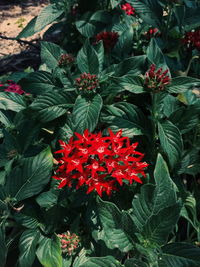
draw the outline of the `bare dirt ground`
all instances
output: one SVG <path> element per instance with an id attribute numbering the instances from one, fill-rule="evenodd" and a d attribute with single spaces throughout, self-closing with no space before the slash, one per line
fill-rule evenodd
<path id="1" fill-rule="evenodd" d="M 19 4 L 7 4 L 12 1 L 4 1 L 0 0 L 0 35 L 8 37 L 16 37 L 32 18 L 39 14 L 42 8 L 46 6 L 48 2 L 47 0 L 33 1 L 27 1 L 23 3 Z M 18 42 L 11 40 L 0 39 L 0 57 L 12 54 L 17 54 L 26 49 L 26 46 L 21 46 Z M 33 40 L 38 39 L 42 37 L 42 33 L 38 33 L 31 37 L 26 39 L 30 41 Z"/>

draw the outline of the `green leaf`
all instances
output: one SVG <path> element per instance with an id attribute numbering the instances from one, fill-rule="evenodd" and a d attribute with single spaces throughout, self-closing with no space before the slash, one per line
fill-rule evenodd
<path id="1" fill-rule="evenodd" d="M 112 9 L 113 9 L 120 4 L 121 0 L 110 0 L 110 2 Z"/>
<path id="2" fill-rule="evenodd" d="M 100 221 L 102 225 L 103 231 L 103 233 L 100 238 L 105 242 L 107 247 L 111 249 L 117 248 L 122 252 L 126 252 L 130 251 L 133 247 L 131 236 L 131 234 L 134 235 L 134 228 L 135 228 L 132 220 L 128 214 L 124 212 L 120 212 L 116 205 L 110 202 L 108 202 L 104 201 L 99 198 L 97 204 L 97 208 L 99 216 Z"/>
<path id="3" fill-rule="evenodd" d="M 129 76 L 129 74 L 122 77 L 115 77 L 111 76 L 112 82 L 113 80 L 115 84 L 116 83 L 117 86 L 121 88 L 121 92 L 123 90 L 126 90 L 132 93 L 139 94 L 145 92 L 144 87 L 144 81 L 142 77 L 138 76 L 133 76 L 131 73 Z"/>
<path id="4" fill-rule="evenodd" d="M 172 78 L 171 82 L 167 87 L 167 91 L 170 93 L 181 93 L 185 92 L 190 89 L 192 89 L 196 86 L 200 85 L 200 79 L 189 77 L 174 77 L 176 78 Z"/>
<path id="5" fill-rule="evenodd" d="M 63 49 L 59 48 L 61 47 L 53 43 L 43 41 L 42 43 L 41 41 L 41 60 L 42 64 L 46 64 L 49 69 L 55 69 L 57 67 L 58 63 L 58 61 L 61 55 L 65 53 Z"/>
<path id="6" fill-rule="evenodd" d="M 162 23 L 163 11 L 162 7 L 160 5 L 157 0 L 146 0 L 142 1 L 130 0 L 125 1 L 129 3 L 135 8 L 135 9 L 139 17 L 148 25 L 150 25 L 154 27 L 160 27 Z"/>
<path id="7" fill-rule="evenodd" d="M 168 68 L 165 61 L 163 54 L 155 39 L 153 38 L 152 38 L 149 45 L 147 49 L 147 57 L 151 63 L 156 65 L 157 69 L 158 68 L 162 67 L 165 71 Z"/>
<path id="8" fill-rule="evenodd" d="M 181 155 L 183 148 L 182 138 L 180 133 L 178 129 L 174 124 L 169 121 L 165 121 L 161 123 L 158 123 L 158 129 L 161 146 L 165 154 L 167 155 L 171 168 L 174 168 L 175 166 L 180 160 Z"/>
<path id="9" fill-rule="evenodd" d="M 101 73 L 103 69 L 104 59 L 104 49 L 103 42 L 101 41 L 97 43 L 94 47 L 95 50 L 97 54 L 99 65 L 99 73 Z"/>
<path id="10" fill-rule="evenodd" d="M 99 32 L 105 27 L 105 25 L 110 23 L 112 18 L 109 12 L 107 11 L 100 10 L 94 13 L 92 12 L 88 12 L 83 15 L 80 20 L 76 21 L 75 24 L 77 28 L 78 31 L 84 36 L 88 38 L 92 37 Z"/>
<path id="11" fill-rule="evenodd" d="M 142 232 L 143 238 L 147 240 L 151 244 L 161 245 L 165 243 L 166 243 L 168 237 L 174 228 L 180 216 L 181 206 L 181 205 L 178 201 L 176 204 L 167 208 L 163 209 L 156 214 L 147 220 L 145 225 L 143 228 Z"/>
<path id="12" fill-rule="evenodd" d="M 22 267 L 31 267 L 33 263 L 35 258 L 36 246 L 38 242 L 40 235 L 39 231 L 34 229 L 35 230 L 28 230 L 24 231 L 20 238 L 19 243 L 19 248 L 20 252 L 19 259 L 19 266 Z"/>
<path id="13" fill-rule="evenodd" d="M 107 266 L 112 267 L 122 267 L 122 266 L 119 261 L 117 261 L 114 257 L 110 256 L 105 256 L 107 257 L 92 257 L 87 260 L 87 261 L 80 265 L 78 266 L 81 267 L 103 267 Z"/>
<path id="14" fill-rule="evenodd" d="M 164 209 L 174 205 L 177 201 L 175 184 L 174 184 L 169 175 L 169 171 L 165 162 L 160 154 L 158 155 L 154 172 L 154 176 L 156 184 L 156 186 L 151 184 L 147 184 L 141 187 L 141 192 L 137 198 L 133 199 L 132 205 L 133 213 L 132 217 L 139 232 L 146 225 L 148 220 L 152 217 L 157 214 Z"/>
<path id="15" fill-rule="evenodd" d="M 16 38 L 18 39 L 19 37 L 19 39 L 24 38 L 26 38 L 35 34 L 35 29 L 34 31 L 36 20 L 37 20 L 37 16 L 33 18 L 23 29 Z"/>
<path id="16" fill-rule="evenodd" d="M 62 261 L 61 250 L 60 241 L 59 239 L 55 234 L 52 239 L 44 237 L 43 239 L 40 243 L 36 253 L 38 259 L 42 265 L 42 266 L 47 267 L 62 267 Z"/>
<path id="17" fill-rule="evenodd" d="M 130 51 L 132 47 L 133 41 L 133 28 L 131 27 L 130 26 L 127 30 L 123 31 L 123 32 L 119 37 L 118 41 L 114 48 L 114 51 L 119 54 L 124 53 L 128 54 Z"/>
<path id="18" fill-rule="evenodd" d="M 26 104 L 23 96 L 15 93 L 9 92 L 0 92 L 0 109 L 7 110 L 11 110 L 17 112 L 18 112 L 26 108 Z"/>
<path id="19" fill-rule="evenodd" d="M 144 262 L 141 261 L 134 258 L 129 258 L 131 259 L 127 259 L 125 262 L 125 267 L 148 267 L 148 265 Z"/>
<path id="20" fill-rule="evenodd" d="M 173 266 L 182 267 L 196 267 L 200 266 L 200 248 L 188 243 L 184 243 L 176 242 L 178 243 L 173 243 L 165 245 L 162 249 L 162 253 L 159 258 L 158 265 L 160 267 L 175 267 Z"/>
<path id="21" fill-rule="evenodd" d="M 20 201 L 24 199 L 28 198 L 41 192 L 44 187 L 48 182 L 51 176 L 53 161 L 52 155 L 50 150 L 48 147 L 39 154 L 34 157 L 26 158 L 21 161 L 21 166 L 17 166 L 13 168 L 9 175 L 7 179 L 6 186 L 6 190 L 10 196 L 16 198 L 17 201 Z"/>
<path id="22" fill-rule="evenodd" d="M 36 32 L 38 32 L 45 28 L 45 27 L 53 22 L 58 18 L 65 12 L 61 8 L 59 9 L 58 10 L 55 4 L 51 4 L 42 9 L 42 10 L 39 14 L 36 20 L 34 30 Z"/>
<path id="23" fill-rule="evenodd" d="M 190 107 L 184 108 L 185 107 L 180 108 L 174 112 L 172 113 L 168 119 L 180 130 L 181 134 L 184 134 L 188 132 L 196 126 L 198 125 L 199 121 L 199 117 L 200 113 L 199 111 L 199 107 L 195 106 L 196 105 L 191 105 Z"/>
<path id="24" fill-rule="evenodd" d="M 97 53 L 94 48 L 90 45 L 89 40 L 86 40 L 85 44 L 79 52 L 77 56 L 77 63 L 79 68 L 81 72 L 84 72 L 92 74 L 98 74 L 100 66 L 98 57 Z"/>
<path id="25" fill-rule="evenodd" d="M 0 262 L 2 267 L 4 267 L 6 263 L 7 253 L 7 248 L 5 240 L 5 227 L 4 222 L 1 222 L 0 225 Z"/>
<path id="26" fill-rule="evenodd" d="M 36 201 L 40 207 L 48 209 L 52 207 L 57 203 L 58 199 L 58 194 L 54 191 L 47 191 L 49 192 L 44 192 L 39 195 L 36 199 Z"/>
<path id="27" fill-rule="evenodd" d="M 97 94 L 91 98 L 87 98 L 83 96 L 79 95 L 76 100 L 73 110 L 72 115 L 72 122 L 74 129 L 74 131 L 81 133 L 86 129 L 87 129 L 91 132 L 94 130 L 97 124 L 99 119 L 99 115 L 101 110 L 103 101 L 102 100 L 101 95 Z"/>
<path id="28" fill-rule="evenodd" d="M 72 101 L 73 99 L 70 95 L 70 93 L 64 92 L 54 92 L 52 95 L 52 92 L 47 92 L 42 95 L 37 97 L 30 106 L 31 110 L 35 111 L 36 118 L 42 122 L 46 122 L 51 121 L 61 116 L 66 113 L 69 108 L 73 106 Z"/>
<path id="29" fill-rule="evenodd" d="M 117 131 L 120 129 L 124 130 L 123 131 L 123 135 L 130 137 L 132 137 L 135 135 L 142 135 L 146 133 L 147 132 L 145 128 L 147 123 L 146 119 L 143 113 L 135 106 L 129 103 L 121 102 L 112 105 L 106 106 L 101 117 L 101 121 L 107 123 L 112 130 Z"/>
<path id="30" fill-rule="evenodd" d="M 19 84 L 20 84 L 25 92 L 33 94 L 43 94 L 48 91 L 53 91 L 51 90 L 55 87 L 53 79 L 51 73 L 44 71 L 39 71 L 31 73 L 24 78 L 20 80 Z"/>

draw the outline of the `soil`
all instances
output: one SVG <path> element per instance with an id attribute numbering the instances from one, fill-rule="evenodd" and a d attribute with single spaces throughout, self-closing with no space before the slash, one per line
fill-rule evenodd
<path id="1" fill-rule="evenodd" d="M 19 1 L 5 0 L 0 0 L 0 36 L 15 38 L 28 23 L 32 18 L 39 14 L 39 12 L 50 2 L 47 0 L 23 0 Z M 0 73 L 2 74 L 9 71 L 14 71 L 19 70 L 24 67 L 23 63 L 21 68 L 21 62 L 26 60 L 28 65 L 27 57 L 30 57 L 32 52 L 38 53 L 35 48 L 25 44 L 21 44 L 16 41 L 4 39 L 0 38 Z M 36 41 L 42 39 L 43 34 L 46 30 L 46 29 L 24 40 L 28 41 Z"/>

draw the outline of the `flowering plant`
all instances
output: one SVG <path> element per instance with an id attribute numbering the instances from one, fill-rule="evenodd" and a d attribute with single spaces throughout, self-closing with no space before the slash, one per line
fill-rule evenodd
<path id="1" fill-rule="evenodd" d="M 200 200 L 199 160 L 200 140 L 200 100 L 199 95 L 200 81 L 199 20 L 200 8 L 198 1 L 114 0 L 103 1 L 95 0 L 51 0 L 49 4 L 25 27 L 17 38 L 25 38 L 40 31 L 49 25 L 46 35 L 58 36 L 55 42 L 41 41 L 41 63 L 37 70 L 30 69 L 6 74 L 1 77 L 0 98 L 0 267 L 9 266 L 30 267 L 85 267 L 114 266 L 121 267 L 136 266 L 167 267 L 200 266 L 200 224 L 199 220 Z"/>

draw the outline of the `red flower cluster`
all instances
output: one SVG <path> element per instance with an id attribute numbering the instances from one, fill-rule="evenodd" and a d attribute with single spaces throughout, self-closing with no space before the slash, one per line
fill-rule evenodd
<path id="1" fill-rule="evenodd" d="M 56 235 L 60 238 L 62 253 L 65 254 L 67 253 L 70 257 L 73 254 L 74 250 L 78 248 L 80 240 L 78 236 L 75 234 L 74 233 L 72 234 L 68 231 L 65 233 Z"/>
<path id="2" fill-rule="evenodd" d="M 14 82 L 15 81 L 8 80 L 6 84 L 0 84 L 0 87 L 3 87 L 3 90 L 6 92 L 11 92 L 19 94 L 23 94 L 25 92 L 20 88 L 22 87 Z"/>
<path id="3" fill-rule="evenodd" d="M 68 54 L 62 54 L 60 57 L 59 61 L 58 62 L 59 67 L 64 67 L 71 66 L 75 61 L 74 57 L 72 56 L 74 55 Z"/>
<path id="4" fill-rule="evenodd" d="M 134 180 L 135 182 L 142 183 L 141 176 L 146 177 L 144 170 L 148 165 L 146 162 L 140 162 L 145 155 L 135 150 L 138 144 L 139 143 L 130 144 L 130 139 L 127 137 L 122 137 L 122 129 L 115 134 L 109 129 L 109 136 L 103 138 L 101 132 L 93 134 L 86 129 L 83 134 L 75 133 L 77 140 L 72 137 L 68 143 L 59 140 L 62 149 L 54 153 L 61 153 L 64 155 L 58 160 L 59 164 L 56 174 L 53 178 L 61 181 L 59 185 L 59 189 L 65 186 L 71 187 L 73 182 L 76 181 L 76 188 L 78 189 L 84 185 L 88 187 L 87 194 L 95 190 L 101 197 L 104 191 L 107 195 L 111 195 L 112 191 L 116 191 L 118 183 L 121 187 L 124 180 L 128 181 L 131 185 Z"/>
<path id="5" fill-rule="evenodd" d="M 199 50 L 200 50 L 200 30 L 195 30 L 197 31 L 187 32 L 185 35 L 184 39 L 182 40 L 184 44 L 186 44 L 188 48 L 194 49 L 195 48 Z"/>
<path id="6" fill-rule="evenodd" d="M 103 42 L 104 48 L 106 52 L 109 52 L 116 44 L 118 40 L 119 36 L 120 35 L 116 32 L 102 32 L 96 35 L 94 44 L 96 44 L 100 41 L 102 40 Z"/>
<path id="7" fill-rule="evenodd" d="M 125 11 L 127 15 L 130 15 L 128 16 L 133 15 L 135 14 L 135 9 L 130 5 L 132 4 L 126 3 L 123 5 L 122 5 L 121 9 Z"/>
<path id="8" fill-rule="evenodd" d="M 146 72 L 145 77 L 145 84 L 148 88 L 153 89 L 155 90 L 153 91 L 160 91 L 164 90 L 165 86 L 169 84 L 170 82 L 170 77 L 166 74 L 168 73 L 168 69 L 163 72 L 162 68 L 159 68 L 156 72 L 156 68 L 155 64 L 153 64 L 149 67 L 151 68 Z"/>
<path id="9" fill-rule="evenodd" d="M 76 86 L 79 90 L 91 91 L 95 89 L 99 86 L 99 82 L 96 75 L 93 75 L 89 73 L 82 73 L 79 78 L 75 78 Z"/>

